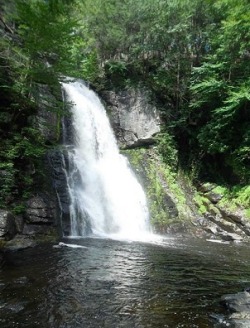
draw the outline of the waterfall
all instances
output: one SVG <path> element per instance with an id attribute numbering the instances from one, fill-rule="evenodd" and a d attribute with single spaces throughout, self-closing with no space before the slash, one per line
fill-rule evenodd
<path id="1" fill-rule="evenodd" d="M 64 136 L 65 146 L 67 150 L 67 163 L 65 163 L 65 168 L 68 190 L 70 198 L 70 236 L 83 236 L 87 234 L 93 234 L 99 236 L 107 235 L 109 236 L 116 235 L 129 238 L 136 239 L 140 238 L 140 236 L 149 232 L 149 216 L 145 194 L 130 167 L 127 159 L 119 153 L 119 149 L 104 108 L 96 94 L 85 86 L 82 82 L 76 81 L 62 84 L 67 101 L 71 103 L 73 141 Z"/>

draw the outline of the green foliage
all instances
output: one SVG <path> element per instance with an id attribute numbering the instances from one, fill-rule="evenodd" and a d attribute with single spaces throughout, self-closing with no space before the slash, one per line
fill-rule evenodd
<path id="1" fill-rule="evenodd" d="M 238 2 L 233 0 L 193 1 L 131 1 L 107 1 L 101 6 L 100 0 L 85 1 L 84 26 L 83 34 L 90 48 L 95 48 L 100 65 L 104 70 L 108 87 L 123 87 L 127 84 L 142 83 L 151 89 L 161 108 L 167 126 L 171 126 L 178 149 L 186 153 L 184 162 L 195 172 L 197 177 L 210 176 L 216 179 L 225 171 L 225 179 L 245 183 L 249 180 L 249 117 L 248 113 L 249 101 L 249 3 L 245 0 Z M 175 155 L 169 152 L 169 139 L 163 137 L 160 141 L 160 150 L 169 164 L 175 162 Z M 222 170 L 217 170 L 220 163 Z"/>
<path id="2" fill-rule="evenodd" d="M 234 198 L 234 200 L 237 204 L 246 208 L 250 208 L 250 186 L 240 187 L 242 186 L 235 186 L 232 190 L 232 194 L 231 198 Z"/>
<path id="3" fill-rule="evenodd" d="M 0 125 L 0 159 L 1 163 L 0 172 L 1 189 L 0 194 L 0 206 L 5 207 L 17 200 L 25 199 L 29 194 L 41 175 L 42 160 L 46 150 L 45 142 L 37 126 L 34 122 L 38 104 L 42 102 L 44 110 L 62 112 L 59 105 L 56 110 L 49 99 L 38 97 L 37 83 L 49 85 L 51 89 L 58 89 L 58 80 L 62 74 L 74 75 L 80 66 L 75 55 L 74 49 L 79 49 L 82 43 L 79 35 L 75 32 L 78 26 L 76 20 L 70 15 L 73 2 L 64 0 L 51 0 L 47 1 L 37 0 L 28 1 L 20 0 L 13 0 L 1 7 L 1 17 L 5 25 L 1 25 L 0 30 L 1 35 L 0 48 L 0 94 L 1 98 Z"/>
<path id="4" fill-rule="evenodd" d="M 14 192 L 15 184 L 15 175 L 17 171 L 16 170 L 13 163 L 11 162 L 2 162 L 4 163 L 0 163 L 0 182 L 1 186 L 0 199 L 0 204 L 9 203 L 12 199 L 12 193 Z"/>
<path id="5" fill-rule="evenodd" d="M 186 127 L 189 135 L 192 146 L 199 150 L 206 162 L 212 161 L 216 163 L 219 157 L 222 165 L 232 180 L 236 179 L 240 182 L 245 183 L 249 183 L 250 173 L 249 169 L 250 159 L 249 155 L 250 145 L 249 131 L 250 129 L 250 117 L 248 112 L 250 101 L 250 88 L 249 77 L 250 71 L 249 60 L 250 28 L 249 3 L 246 1 L 237 2 L 232 0 L 221 2 L 215 0 L 214 7 L 220 9 L 223 16 L 217 31 L 212 34 L 211 44 L 213 45 L 213 53 L 204 58 L 202 65 L 193 69 L 193 73 L 190 84 L 191 98 L 188 111 L 186 111 L 186 119 L 193 124 Z"/>
<path id="6" fill-rule="evenodd" d="M 222 185 L 218 185 L 211 189 L 212 193 L 219 194 L 223 196 L 221 200 L 220 200 L 218 204 L 223 206 L 232 211 L 236 210 L 237 208 L 240 209 L 245 209 L 246 214 L 248 213 L 250 206 L 250 186 L 234 185 L 233 187 Z M 196 202 L 198 205 L 202 205 L 202 203 L 206 205 L 206 202 L 208 202 L 208 199 L 201 195 L 197 194 L 198 196 L 195 197 Z M 211 203 L 209 206 L 211 207 Z"/>
<path id="7" fill-rule="evenodd" d="M 157 148 L 165 164 L 171 167 L 173 171 L 177 171 L 178 161 L 178 155 L 177 151 L 176 144 L 173 138 L 168 132 L 163 132 L 165 133 L 158 134 L 157 137 Z"/>
<path id="8" fill-rule="evenodd" d="M 34 0 L 29 2 L 21 0 L 16 0 L 16 15 L 15 20 L 17 24 L 17 32 L 24 46 L 17 49 L 25 59 L 25 68 L 22 68 L 22 73 L 28 80 L 47 83 L 51 79 L 55 80 L 58 75 L 63 73 L 65 74 L 72 73 L 74 62 L 72 64 L 72 55 L 71 50 L 74 44 L 77 42 L 78 36 L 74 31 L 77 27 L 77 23 L 70 15 L 66 14 L 62 2 L 60 5 L 54 1 L 45 2 L 40 0 Z M 68 4 L 66 9 L 69 9 Z"/>
<path id="9" fill-rule="evenodd" d="M 23 198 L 32 190 L 34 183 L 34 173 L 36 172 L 36 178 L 38 178 L 40 171 L 41 159 L 42 159 L 46 149 L 39 133 L 35 128 L 25 127 L 19 132 L 15 132 L 8 136 L 8 139 L 2 141 L 1 144 L 0 158 L 2 162 L 0 166 L 0 179 L 2 187 L 0 194 L 0 203 L 1 207 L 7 206 L 16 198 Z"/>
<path id="10" fill-rule="evenodd" d="M 207 205 L 206 207 L 207 203 L 208 200 L 203 196 L 202 196 L 198 193 L 197 192 L 193 199 L 195 204 L 196 204 L 198 208 L 198 212 L 202 215 L 206 214 L 208 212 Z"/>
<path id="11" fill-rule="evenodd" d="M 97 82 L 100 77 L 100 74 L 98 66 L 98 60 L 96 52 L 92 52 L 90 53 L 85 55 L 81 62 L 81 67 L 82 77 L 86 80 L 93 83 L 99 83 Z"/>
<path id="12" fill-rule="evenodd" d="M 213 193 L 222 195 L 224 196 L 228 194 L 228 189 L 224 186 L 216 186 L 216 187 L 212 189 Z"/>
<path id="13" fill-rule="evenodd" d="M 163 231 L 171 224 L 179 220 L 187 220 L 189 211 L 186 205 L 186 199 L 183 191 L 180 185 L 178 175 L 167 165 L 163 162 L 158 150 L 155 148 L 153 149 L 140 149 L 126 150 L 125 153 L 128 157 L 135 171 L 139 176 L 142 181 L 142 185 L 144 185 L 147 195 L 150 212 L 150 219 L 152 224 L 156 229 L 158 231 Z M 169 197 L 173 200 L 177 207 L 178 213 L 170 213 L 168 206 L 171 206 L 168 201 Z"/>
<path id="14" fill-rule="evenodd" d="M 17 205 L 12 209 L 12 213 L 15 215 L 19 215 L 24 213 L 26 208 L 24 204 L 19 204 Z"/>

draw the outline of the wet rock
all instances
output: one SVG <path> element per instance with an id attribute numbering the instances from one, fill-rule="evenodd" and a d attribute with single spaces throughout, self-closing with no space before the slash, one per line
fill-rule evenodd
<path id="1" fill-rule="evenodd" d="M 146 91 L 140 90 L 129 89 L 117 93 L 113 92 L 106 92 L 102 95 L 111 110 L 110 117 L 112 125 L 120 146 L 126 148 L 152 144 L 154 141 L 153 136 L 160 132 L 160 117 L 156 107 L 149 103 L 149 98 Z"/>
<path id="2" fill-rule="evenodd" d="M 235 233 L 228 233 L 224 232 L 218 235 L 220 236 L 222 240 L 227 241 L 234 241 L 239 242 L 243 240 L 243 237 Z"/>
<path id="3" fill-rule="evenodd" d="M 58 200 L 60 210 L 61 220 L 61 226 L 63 234 L 67 235 L 70 230 L 70 214 L 69 209 L 70 203 L 70 199 L 68 191 L 67 182 L 65 171 L 68 164 L 68 160 L 66 154 L 63 149 L 52 150 L 48 155 L 49 161 L 51 168 L 52 172 L 53 186 L 56 192 Z"/>
<path id="4" fill-rule="evenodd" d="M 244 292 L 240 292 L 235 294 L 230 294 L 222 296 L 221 301 L 222 305 L 229 311 L 229 315 L 225 316 L 225 321 L 227 325 L 228 326 L 236 328 L 249 328 L 250 326 L 250 292 L 249 294 L 250 289 L 246 289 Z"/>
<path id="5" fill-rule="evenodd" d="M 233 211 L 229 209 L 223 205 L 219 204 L 218 206 L 220 210 L 220 211 L 225 219 L 230 219 L 230 220 L 243 226 L 248 224 L 249 222 L 249 221 L 245 215 L 244 210 L 243 210 L 239 208 Z"/>
<path id="6" fill-rule="evenodd" d="M 210 214 L 206 215 L 201 219 L 197 220 L 196 221 L 196 225 L 199 226 L 209 234 L 209 235 L 205 237 L 214 238 L 221 240 L 222 241 L 238 242 L 243 241 L 246 236 L 243 230 L 239 228 L 236 224 L 227 221 L 223 219 L 221 215 L 218 215 L 214 216 Z"/>
<path id="7" fill-rule="evenodd" d="M 204 225 L 203 223 L 203 227 L 205 230 L 206 231 L 211 234 L 217 236 L 218 234 L 219 233 L 220 233 L 219 227 L 214 224 L 210 224 Z"/>
<path id="8" fill-rule="evenodd" d="M 17 313 L 22 312 L 20 311 L 24 310 L 26 303 L 24 302 L 22 303 L 15 303 L 9 304 L 5 306 L 5 310 L 10 311 L 16 314 Z"/>
<path id="9" fill-rule="evenodd" d="M 170 224 L 170 226 L 166 229 L 166 233 L 170 234 L 179 235 L 186 235 L 188 232 L 190 228 L 188 225 L 188 223 L 178 222 Z"/>
<path id="10" fill-rule="evenodd" d="M 9 240 L 13 238 L 17 232 L 15 220 L 15 217 L 9 212 L 5 210 L 0 210 L 0 238 L 2 238 L 6 240 Z"/>
<path id="11" fill-rule="evenodd" d="M 244 233 L 234 222 L 227 220 L 224 219 L 220 212 L 217 214 L 216 214 L 211 211 L 211 214 L 206 215 L 206 218 L 217 225 L 221 228 L 221 230 L 225 232 L 225 234 L 233 234 L 244 235 Z"/>
<path id="12" fill-rule="evenodd" d="M 230 294 L 222 296 L 221 301 L 221 302 L 229 311 L 233 313 L 235 312 L 239 314 L 241 313 L 250 315 L 250 294 L 249 289 L 246 289 L 245 291 L 234 294 Z"/>

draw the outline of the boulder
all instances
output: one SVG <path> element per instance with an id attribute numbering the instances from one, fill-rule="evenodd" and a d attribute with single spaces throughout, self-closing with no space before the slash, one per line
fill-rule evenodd
<path id="1" fill-rule="evenodd" d="M 102 96 L 108 105 L 110 110 L 110 119 L 120 147 L 125 148 L 130 148 L 139 146 L 152 144 L 154 141 L 153 136 L 160 132 L 160 116 L 155 106 L 150 104 L 149 97 L 146 91 L 140 90 L 129 89 L 116 93 L 112 91 L 103 93 Z"/>
<path id="2" fill-rule="evenodd" d="M 209 192 L 205 194 L 207 195 L 205 195 L 213 204 L 217 204 L 223 197 L 223 195 L 216 193 L 212 191 Z"/>
<path id="3" fill-rule="evenodd" d="M 237 209 L 233 211 L 224 206 L 220 204 L 218 204 L 220 211 L 225 219 L 229 219 L 228 218 L 232 221 L 243 226 L 249 222 L 248 218 L 246 217 L 245 212 L 243 209 L 237 208 Z"/>
<path id="4" fill-rule="evenodd" d="M 216 187 L 216 185 L 209 182 L 205 182 L 207 183 L 204 183 L 198 186 L 198 190 L 203 193 L 205 193 L 209 192 Z"/>
<path id="5" fill-rule="evenodd" d="M 241 313 L 248 313 L 250 319 L 250 289 L 246 289 L 245 291 L 234 294 L 229 294 L 222 296 L 221 301 L 221 303 L 232 313 L 236 313 L 234 312 Z"/>
<path id="6" fill-rule="evenodd" d="M 10 251 L 16 251 L 32 247 L 35 247 L 37 244 L 37 242 L 31 238 L 27 236 L 20 235 L 16 235 L 13 239 L 7 242 L 4 248 L 5 250 Z"/>
<path id="7" fill-rule="evenodd" d="M 224 323 L 228 326 L 238 328 L 249 328 L 250 326 L 250 292 L 249 294 L 250 289 L 246 289 L 244 292 L 240 292 L 235 294 L 230 294 L 222 296 L 221 301 L 222 305 L 226 308 L 229 313 L 229 315 L 225 316 L 224 319 Z"/>
<path id="8" fill-rule="evenodd" d="M 13 238 L 17 232 L 15 218 L 11 213 L 5 210 L 0 210 L 0 238 L 7 240 L 9 240 Z"/>

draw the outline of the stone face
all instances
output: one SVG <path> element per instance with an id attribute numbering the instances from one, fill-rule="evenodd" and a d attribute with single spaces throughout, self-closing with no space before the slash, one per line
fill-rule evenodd
<path id="1" fill-rule="evenodd" d="M 49 143 L 55 143 L 58 139 L 58 115 L 54 109 L 58 107 L 58 103 L 55 97 L 52 93 L 50 89 L 47 85 L 38 84 L 36 92 L 34 96 L 38 104 L 38 110 L 37 114 L 34 118 L 34 125 L 39 129 L 41 134 L 45 139 Z"/>
<path id="2" fill-rule="evenodd" d="M 67 235 L 70 229 L 70 215 L 69 211 L 70 201 L 70 197 L 68 192 L 67 181 L 65 173 L 65 169 L 64 165 L 67 164 L 67 159 L 64 155 L 63 150 L 57 149 L 49 153 L 49 160 L 52 171 L 53 183 L 54 188 L 56 192 L 60 209 L 61 219 L 61 227 L 64 235 Z"/>
<path id="3" fill-rule="evenodd" d="M 54 221 L 54 217 L 55 215 L 53 205 L 47 200 L 44 197 L 40 196 L 34 196 L 34 197 L 28 200 L 27 203 L 27 207 L 25 215 L 26 222 L 30 223 L 39 224 L 52 224 Z"/>
<path id="4" fill-rule="evenodd" d="M 15 235 L 17 231 L 16 229 L 16 225 L 14 216 L 9 212 L 4 210 L 0 210 L 0 238 L 4 238 L 5 240 L 9 240 L 13 238 Z"/>
<path id="5" fill-rule="evenodd" d="M 152 144 L 154 135 L 160 132 L 160 118 L 157 109 L 149 102 L 149 98 L 146 91 L 129 89 L 118 93 L 112 92 L 105 92 L 103 95 L 104 100 L 106 101 L 110 109 L 110 117 L 112 125 L 120 146 L 125 148 L 128 147 L 134 147 L 144 145 Z"/>
<path id="6" fill-rule="evenodd" d="M 174 219 L 174 218 L 178 218 L 178 211 L 175 203 L 169 194 L 165 194 L 163 198 L 164 208 L 166 212 L 167 213 L 168 213 L 169 218 Z"/>

